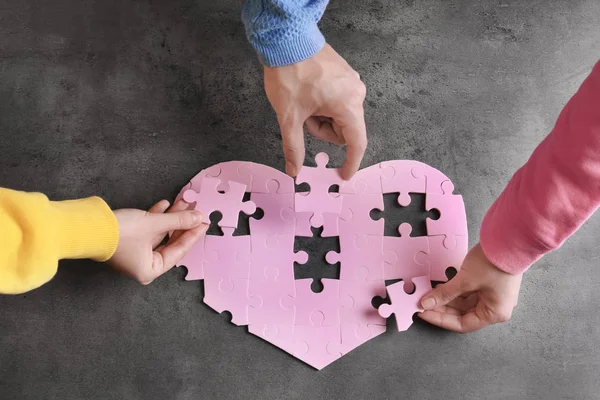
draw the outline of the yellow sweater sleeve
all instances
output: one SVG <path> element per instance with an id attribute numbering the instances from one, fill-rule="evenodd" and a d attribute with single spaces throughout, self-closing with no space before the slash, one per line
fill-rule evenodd
<path id="1" fill-rule="evenodd" d="M 54 202 L 41 193 L 27 193 L 0 188 L 0 293 L 11 294 L 23 293 L 43 285 L 54 276 L 60 259 L 89 258 L 99 261 L 104 261 L 110 258 L 116 249 L 118 238 L 118 225 L 113 212 L 102 199 L 95 197 L 77 200 Z"/>

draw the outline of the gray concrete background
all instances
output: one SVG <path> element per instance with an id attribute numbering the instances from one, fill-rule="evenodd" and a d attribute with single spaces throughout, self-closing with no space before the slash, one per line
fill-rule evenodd
<path id="1" fill-rule="evenodd" d="M 308 398 L 598 399 L 600 352 L 598 275 L 600 219 L 593 217 L 563 248 L 534 265 L 524 280 L 519 306 L 510 322 L 468 335 L 449 334 L 419 322 L 404 334 L 386 333 L 318 372 L 231 324 L 201 303 L 199 282 L 184 282 L 184 269 L 177 269 L 145 288 L 89 261 L 63 262 L 54 281 L 26 295 L 0 297 L 0 399 L 161 399 Z M 216 162 L 234 159 L 258 161 L 283 169 L 276 121 L 262 89 L 261 69 L 245 39 L 240 17 L 241 1 L 0 0 L 0 186 L 46 193 L 55 200 L 100 194 L 114 207 L 147 207 L 162 197 L 170 198 L 197 171 Z M 333 1 L 321 24 L 330 43 L 360 72 L 368 88 L 366 114 L 370 143 L 364 166 L 388 159 L 416 158 L 447 172 L 465 198 L 470 224 L 471 244 L 475 244 L 482 215 L 514 172 L 551 128 L 560 110 L 600 57 L 600 4 L 597 0 L 541 1 L 508 0 Z M 309 156 L 325 149 L 336 163 L 341 163 L 344 151 L 309 140 Z"/>

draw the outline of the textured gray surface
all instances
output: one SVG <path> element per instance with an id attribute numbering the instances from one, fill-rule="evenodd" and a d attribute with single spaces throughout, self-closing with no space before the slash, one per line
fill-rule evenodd
<path id="1" fill-rule="evenodd" d="M 233 325 L 201 303 L 198 282 L 183 282 L 184 270 L 174 270 L 147 288 L 120 277 L 104 266 L 88 262 L 63 262 L 54 281 L 27 295 L 0 298 L 0 399 L 49 399 L 370 398 L 522 399 L 597 398 L 600 352 L 598 275 L 600 220 L 595 216 L 560 250 L 538 263 L 525 277 L 519 305 L 511 322 L 468 335 L 450 334 L 419 323 L 404 334 L 385 333 L 319 373 Z M 260 67 L 246 42 L 239 17 L 241 1 L 231 1 L 0 0 L 0 186 L 42 191 L 57 200 L 99 194 L 113 206 L 147 207 L 160 198 L 171 197 L 198 169 L 229 159 L 254 160 L 282 169 L 283 163 L 275 118 L 262 91 Z M 482 215 L 510 177 L 552 126 L 561 108 L 600 56 L 600 3 L 596 0 L 542 1 L 443 1 L 380 1 L 346 0 L 332 2 L 321 25 L 329 41 L 361 74 L 369 88 L 366 110 L 370 143 L 364 166 L 386 159 L 417 158 L 446 172 L 465 196 L 473 245 Z M 326 149 L 339 164 L 343 151 L 309 140 L 309 156 Z"/>

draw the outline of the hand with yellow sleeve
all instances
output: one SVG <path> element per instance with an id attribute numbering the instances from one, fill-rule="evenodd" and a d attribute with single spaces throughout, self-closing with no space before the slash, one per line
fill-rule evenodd
<path id="1" fill-rule="evenodd" d="M 135 279 L 143 284 L 148 284 L 174 266 L 205 233 L 208 228 L 199 212 L 187 209 L 187 204 L 181 201 L 169 208 L 169 202 L 165 200 L 160 201 L 147 211 L 132 209 L 111 210 L 103 200 L 97 197 L 76 200 L 53 202 L 41 193 L 28 193 L 0 188 L 0 294 L 19 294 L 36 288 L 47 282 L 56 274 L 59 259 L 89 258 L 99 261 L 106 261 L 116 270 Z M 165 245 L 159 245 L 170 231 L 176 231 Z"/>

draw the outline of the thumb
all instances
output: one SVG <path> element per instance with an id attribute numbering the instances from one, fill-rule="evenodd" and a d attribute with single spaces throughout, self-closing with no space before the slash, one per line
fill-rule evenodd
<path id="1" fill-rule="evenodd" d="M 466 292 L 465 287 L 465 280 L 459 273 L 455 277 L 448 282 L 437 286 L 430 292 L 421 299 L 421 307 L 425 310 L 430 310 L 445 305 L 462 294 Z"/>
<path id="2" fill-rule="evenodd" d="M 286 162 L 286 173 L 294 178 L 297 175 L 304 162 L 305 153 L 304 140 L 303 122 L 298 123 L 294 122 L 280 122 L 283 146 L 283 150 Z"/>
<path id="3" fill-rule="evenodd" d="M 172 213 L 150 214 L 148 215 L 153 230 L 159 233 L 162 233 L 177 230 L 188 230 L 199 226 L 204 220 L 201 212 L 194 210 L 187 210 Z"/>

